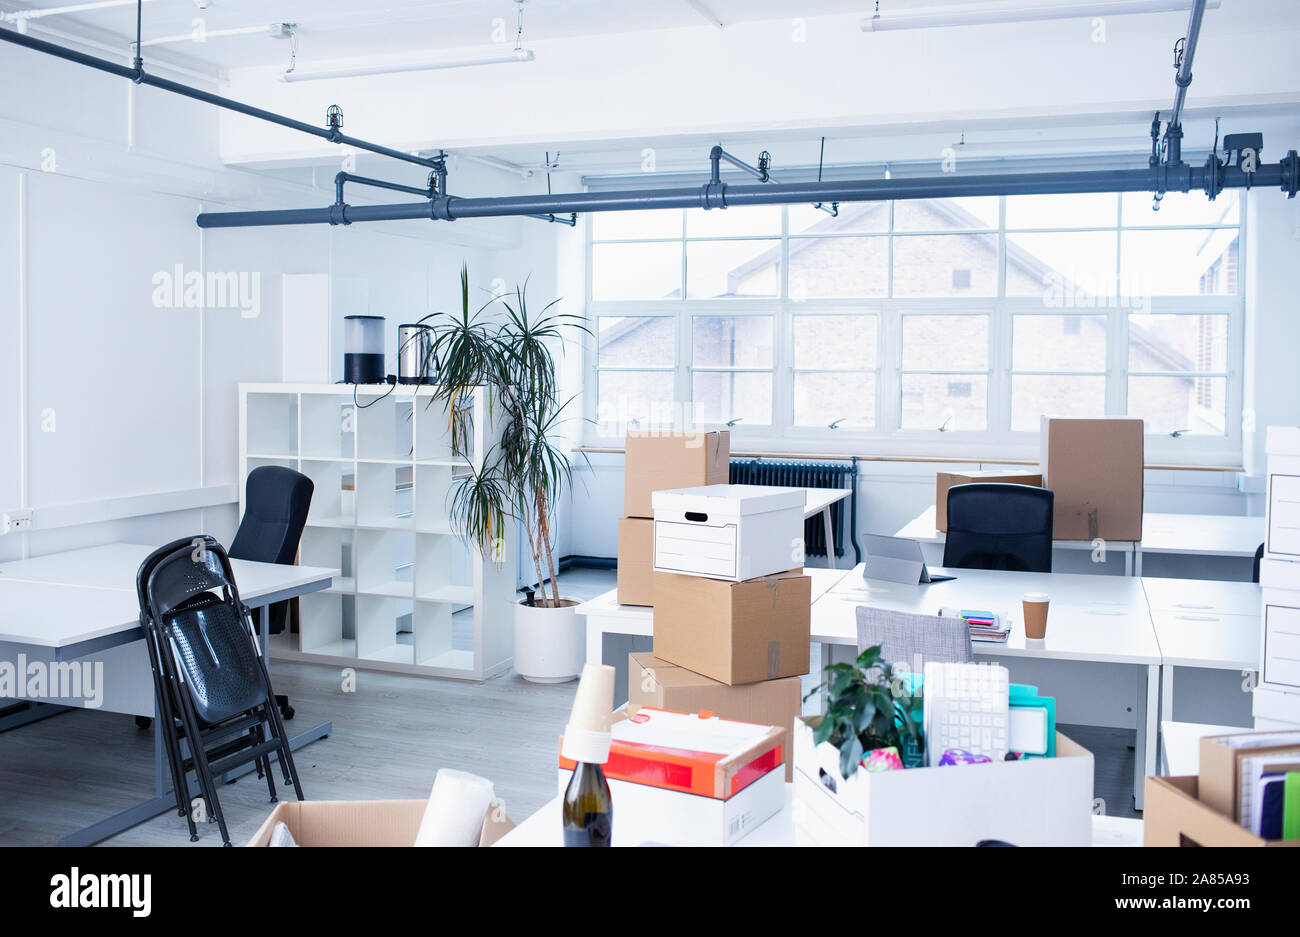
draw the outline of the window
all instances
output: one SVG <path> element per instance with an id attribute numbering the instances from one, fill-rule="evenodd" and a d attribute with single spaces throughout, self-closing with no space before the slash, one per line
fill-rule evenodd
<path id="1" fill-rule="evenodd" d="M 713 424 L 742 421 L 750 425 L 766 426 L 772 423 L 773 353 L 773 316 L 724 316 L 700 315 L 692 318 L 692 395 L 694 419 L 699 422 Z"/>
<path id="2" fill-rule="evenodd" d="M 1167 193 L 1156 211 L 1145 193 L 984 197 L 843 204 L 837 216 L 808 205 L 606 214 L 590 216 L 589 314 L 598 325 L 592 367 L 595 407 L 628 420 L 692 420 L 699 425 L 732 425 L 736 433 L 756 439 L 857 437 L 859 446 L 875 435 L 1031 445 L 1042 416 L 1132 415 L 1146 420 L 1148 433 L 1199 440 L 1200 451 L 1226 454 L 1240 439 L 1233 403 L 1240 398 L 1241 200 L 1230 190 L 1211 202 L 1198 194 Z"/>
<path id="3" fill-rule="evenodd" d="M 877 315 L 851 314 L 798 314 L 793 317 L 793 413 L 795 426 L 855 429 L 870 429 L 876 426 L 877 384 Z"/>

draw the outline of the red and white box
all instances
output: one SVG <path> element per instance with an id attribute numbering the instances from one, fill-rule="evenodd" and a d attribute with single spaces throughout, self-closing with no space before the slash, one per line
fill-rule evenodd
<path id="1" fill-rule="evenodd" d="M 613 715 L 609 758 L 603 768 L 612 793 L 614 845 L 635 845 L 649 841 L 682 845 L 729 845 L 780 811 L 784 803 L 786 729 L 776 726 L 767 726 L 722 719 L 709 712 L 688 714 L 647 707 L 630 707 Z M 560 756 L 558 776 L 560 793 L 567 788 L 575 762 Z"/>

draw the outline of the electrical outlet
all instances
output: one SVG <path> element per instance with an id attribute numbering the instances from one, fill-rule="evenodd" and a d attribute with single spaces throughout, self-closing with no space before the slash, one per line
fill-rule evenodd
<path id="1" fill-rule="evenodd" d="M 0 527 L 0 532 L 5 533 L 31 531 L 33 524 L 32 510 L 6 512 L 3 516 L 3 523 Z"/>

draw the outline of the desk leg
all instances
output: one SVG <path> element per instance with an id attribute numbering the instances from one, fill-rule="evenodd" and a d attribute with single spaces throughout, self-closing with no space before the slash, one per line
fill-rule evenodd
<path id="1" fill-rule="evenodd" d="M 827 552 L 827 568 L 832 569 L 836 568 L 834 549 L 832 517 L 831 508 L 828 504 L 822 511 L 823 516 L 825 537 Z"/>
<path id="2" fill-rule="evenodd" d="M 1173 720 L 1174 716 L 1173 696 L 1174 692 L 1174 675 L 1175 668 L 1171 665 L 1161 665 L 1161 687 L 1160 720 Z M 1161 773 L 1166 773 L 1168 769 L 1167 759 L 1161 759 L 1164 766 Z"/>
<path id="3" fill-rule="evenodd" d="M 1159 716 L 1160 665 L 1150 665 L 1145 668 L 1144 679 L 1139 680 L 1136 719 L 1136 739 L 1134 761 L 1134 808 L 1139 811 L 1143 810 L 1145 777 L 1157 774 L 1158 721 Z"/>
<path id="4" fill-rule="evenodd" d="M 1143 574 L 1142 568 L 1142 564 L 1143 557 L 1140 542 L 1133 543 L 1133 557 L 1134 575 L 1140 578 Z"/>
<path id="5" fill-rule="evenodd" d="M 599 665 L 603 663 L 603 640 L 604 632 L 596 615 L 588 615 L 586 619 L 586 663 Z"/>

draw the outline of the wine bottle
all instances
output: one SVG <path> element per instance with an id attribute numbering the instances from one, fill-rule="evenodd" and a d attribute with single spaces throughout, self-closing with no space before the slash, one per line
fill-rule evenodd
<path id="1" fill-rule="evenodd" d="M 572 777 L 563 797 L 563 841 L 565 847 L 607 847 L 611 845 L 613 809 L 610 789 L 600 764 L 580 762 L 575 765 Z"/>

